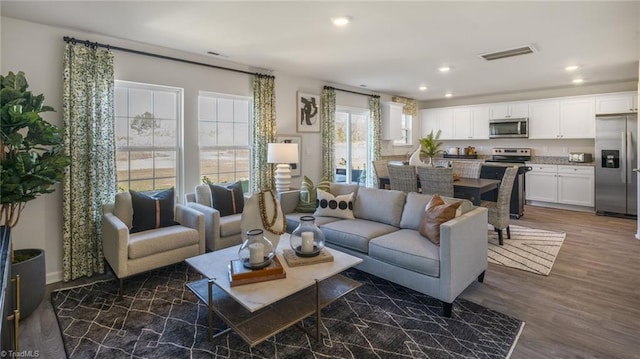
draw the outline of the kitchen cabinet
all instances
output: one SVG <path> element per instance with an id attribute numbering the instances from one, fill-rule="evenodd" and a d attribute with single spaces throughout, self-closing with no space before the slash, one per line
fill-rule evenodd
<path id="1" fill-rule="evenodd" d="M 381 104 L 382 125 L 381 132 L 383 140 L 396 140 L 402 138 L 402 120 L 404 103 L 385 102 Z"/>
<path id="2" fill-rule="evenodd" d="M 635 92 L 625 92 L 623 93 L 619 93 L 600 95 L 596 96 L 596 114 L 606 114 L 629 113 L 638 113 L 637 95 L 639 95 Z"/>
<path id="3" fill-rule="evenodd" d="M 595 138 L 595 117 L 594 110 L 595 102 L 593 97 L 579 97 L 577 98 L 548 100 L 532 102 L 529 106 L 529 127 L 530 131 L 529 138 L 536 139 L 586 138 Z"/>
<path id="4" fill-rule="evenodd" d="M 426 109 L 420 111 L 421 121 L 421 133 L 423 138 L 433 130 L 434 136 L 440 129 L 441 133 L 440 140 L 454 139 L 454 117 L 452 108 L 438 108 L 436 109 Z"/>
<path id="5" fill-rule="evenodd" d="M 550 165 L 535 164 L 537 165 L 531 165 L 532 170 L 526 174 L 526 200 L 582 206 L 594 207 L 594 168 L 590 166 Z"/>
<path id="6" fill-rule="evenodd" d="M 483 107 L 470 107 L 456 108 L 453 113 L 454 135 L 454 139 L 489 139 L 489 111 L 488 107 L 481 106 Z"/>
<path id="7" fill-rule="evenodd" d="M 521 118 L 525 118 L 529 117 L 529 106 L 527 102 L 512 102 L 508 103 L 501 103 L 491 104 L 489 107 L 490 115 L 490 119 L 498 119 Z"/>

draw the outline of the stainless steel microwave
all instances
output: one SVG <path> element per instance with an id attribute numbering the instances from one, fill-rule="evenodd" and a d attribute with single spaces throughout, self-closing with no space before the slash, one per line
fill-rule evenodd
<path id="1" fill-rule="evenodd" d="M 528 118 L 513 118 L 511 119 L 493 119 L 489 121 L 489 138 L 528 138 Z"/>

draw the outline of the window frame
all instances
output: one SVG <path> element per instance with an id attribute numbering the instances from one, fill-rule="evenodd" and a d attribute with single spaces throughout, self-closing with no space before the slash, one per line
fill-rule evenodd
<path id="1" fill-rule="evenodd" d="M 413 146 L 413 140 L 412 136 L 413 136 L 412 130 L 413 120 L 413 116 L 404 114 L 402 114 L 401 128 L 401 132 L 403 133 L 404 138 L 399 139 L 393 141 L 393 146 L 400 147 L 404 146 L 406 147 Z"/>
<path id="2" fill-rule="evenodd" d="M 337 119 L 338 113 L 347 113 L 348 117 L 346 133 L 347 152 L 346 165 L 346 169 L 350 169 L 350 171 L 346 171 L 346 183 L 361 183 L 359 182 L 353 182 L 352 174 L 354 169 L 352 165 L 352 160 L 351 125 L 351 116 L 356 115 L 364 116 L 367 126 L 367 133 L 365 134 L 366 144 L 366 152 L 365 169 L 366 173 L 370 173 L 369 169 L 371 161 L 369 150 L 370 145 L 369 141 L 371 137 L 372 126 L 371 125 L 371 111 L 367 108 L 359 108 L 350 106 L 336 105 L 335 115 Z M 338 168 L 337 160 L 333 170 L 335 175 Z"/>

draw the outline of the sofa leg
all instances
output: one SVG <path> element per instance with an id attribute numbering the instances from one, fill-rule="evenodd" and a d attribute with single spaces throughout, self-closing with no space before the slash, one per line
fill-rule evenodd
<path id="1" fill-rule="evenodd" d="M 510 239 L 511 239 L 510 228 L 508 225 L 506 229 L 507 231 L 507 238 Z"/>
<path id="2" fill-rule="evenodd" d="M 496 229 L 496 230 L 498 233 L 499 245 L 503 245 L 503 233 L 502 229 Z"/>
<path id="3" fill-rule="evenodd" d="M 482 283 L 484 279 L 485 273 L 487 271 L 484 271 L 477 277 L 478 281 L 478 282 Z"/>
<path id="4" fill-rule="evenodd" d="M 123 280 L 121 277 L 119 280 L 119 288 L 118 299 L 119 301 L 122 300 L 123 294 Z"/>
<path id="5" fill-rule="evenodd" d="M 442 301 L 443 313 L 444 316 L 448 318 L 452 317 L 451 316 L 452 310 L 452 303 L 449 303 Z"/>

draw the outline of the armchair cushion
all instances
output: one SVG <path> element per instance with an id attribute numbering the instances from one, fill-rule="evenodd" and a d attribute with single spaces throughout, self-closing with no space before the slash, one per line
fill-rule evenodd
<path id="1" fill-rule="evenodd" d="M 197 230 L 183 226 L 172 226 L 170 227 L 153 229 L 142 232 L 134 233 L 129 237 L 128 250 L 128 255 L 129 259 L 134 259 L 146 257 L 153 254 L 167 252 L 171 250 L 199 243 L 199 234 Z"/>
<path id="2" fill-rule="evenodd" d="M 174 216 L 174 189 L 172 188 L 157 193 L 152 196 L 143 193 L 130 190 L 131 200 L 133 212 L 132 226 L 129 232 L 134 233 L 164 227 L 175 225 Z"/>
<path id="3" fill-rule="evenodd" d="M 220 217 L 242 213 L 244 208 L 244 202 L 242 185 L 240 181 L 226 186 L 220 185 L 210 185 L 212 200 L 212 207 L 216 209 L 220 212 Z"/>

